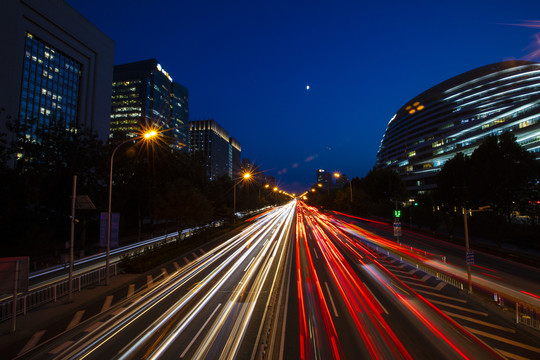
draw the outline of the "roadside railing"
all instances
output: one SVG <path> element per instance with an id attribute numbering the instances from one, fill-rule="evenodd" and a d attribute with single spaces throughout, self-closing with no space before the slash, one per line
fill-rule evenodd
<path id="1" fill-rule="evenodd" d="M 464 283 L 457 275 L 446 273 L 425 263 L 421 262 L 416 259 L 407 256 L 398 252 L 393 249 L 375 244 L 364 238 L 358 237 L 365 244 L 380 253 L 382 253 L 400 260 L 401 262 L 405 262 L 412 266 L 441 280 L 461 290 L 464 290 Z M 515 305 L 516 323 L 520 323 L 538 330 L 540 330 L 540 308 L 525 302 L 515 297 L 508 293 L 494 293 L 494 300 L 500 307 L 506 310 L 512 310 L 512 305 Z M 445 262 L 447 260 L 443 257 L 441 261 Z M 484 292 L 489 293 L 488 289 L 484 289 Z"/>
<path id="2" fill-rule="evenodd" d="M 69 279 L 65 279 L 33 289 L 28 292 L 19 294 L 17 298 L 17 303 L 16 307 L 17 315 L 21 314 L 25 315 L 27 311 L 31 310 L 50 302 L 55 302 L 60 298 L 68 295 L 69 289 Z M 73 276 L 72 283 L 73 287 L 73 291 L 80 291 L 84 288 L 92 285 L 99 284 L 105 280 L 106 272 L 105 267 L 96 269 Z M 3 301 L 0 305 L 0 321 L 6 320 L 12 317 L 13 313 L 13 298 Z M 118 271 L 118 262 L 110 265 L 111 274 L 117 275 Z"/>

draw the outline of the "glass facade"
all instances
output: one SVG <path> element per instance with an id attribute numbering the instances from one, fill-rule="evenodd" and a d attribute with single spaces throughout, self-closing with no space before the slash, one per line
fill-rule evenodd
<path id="1" fill-rule="evenodd" d="M 112 97 L 110 136 L 111 141 L 119 141 L 128 137 L 137 137 L 142 125 L 155 124 L 162 129 L 164 135 L 172 139 L 172 145 L 182 150 L 187 150 L 188 142 L 188 131 L 187 124 L 189 120 L 188 89 L 173 81 L 170 76 L 155 59 L 115 66 Z"/>
<path id="2" fill-rule="evenodd" d="M 479 146 L 485 137 L 508 131 L 515 135 L 518 143 L 540 158 L 540 64 L 526 61 L 507 61 L 482 67 L 454 77 L 430 89 L 408 102 L 392 117 L 382 138 L 377 157 L 377 166 L 391 168 L 397 171 L 405 181 L 410 192 L 422 192 L 436 187 L 436 175 L 445 163 L 459 152 L 469 155 Z"/>
<path id="3" fill-rule="evenodd" d="M 189 152 L 202 152 L 206 161 L 207 175 L 210 179 L 214 180 L 222 176 L 228 176 L 233 179 L 240 167 L 241 149 L 240 143 L 233 138 L 229 137 L 229 134 L 218 124 L 213 120 L 190 121 L 189 142 Z"/>
<path id="4" fill-rule="evenodd" d="M 36 127 L 41 126 L 47 127 L 52 116 L 59 122 L 69 128 L 77 125 L 77 110 L 80 81 L 83 66 L 78 62 L 54 48 L 31 33 L 26 34 L 22 84 L 19 117 L 22 124 L 27 125 L 27 132 L 21 135 L 31 139 L 35 139 Z"/>

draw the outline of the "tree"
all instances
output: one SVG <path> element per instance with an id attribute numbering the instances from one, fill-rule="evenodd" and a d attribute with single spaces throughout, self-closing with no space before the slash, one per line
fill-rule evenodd
<path id="1" fill-rule="evenodd" d="M 51 254 L 54 249 L 59 250 L 69 237 L 70 220 L 70 197 L 72 192 L 73 174 L 78 176 L 78 193 L 88 195 L 92 198 L 102 198 L 105 191 L 103 179 L 105 174 L 105 147 L 92 131 L 81 127 L 67 128 L 61 120 L 51 117 L 47 124 L 29 121 L 24 124 L 14 120 L 7 125 L 15 140 L 8 149 L 8 156 L 17 160 L 15 168 L 2 172 L 2 196 L 4 204 L 0 218 L 7 231 L 3 234 L 10 240 L 11 252 L 19 254 Z M 31 128 L 34 132 L 31 137 L 25 135 L 30 133 Z"/>

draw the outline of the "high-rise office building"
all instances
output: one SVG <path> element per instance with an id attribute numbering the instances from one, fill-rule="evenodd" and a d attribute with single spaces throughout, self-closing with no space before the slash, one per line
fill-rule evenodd
<path id="1" fill-rule="evenodd" d="M 189 111 L 188 102 L 188 89 L 173 80 L 171 76 L 155 58 L 116 66 L 115 65 L 112 92 L 112 104 L 110 124 L 110 137 L 112 142 L 120 141 L 130 137 L 138 136 L 142 125 L 149 125 L 154 124 L 161 128 L 165 136 L 172 139 L 172 145 L 187 152 Z"/>
<path id="2" fill-rule="evenodd" d="M 317 172 L 317 184 L 324 188 L 328 189 L 332 187 L 333 186 L 333 182 L 332 175 L 331 173 L 324 169 L 318 169 Z"/>
<path id="3" fill-rule="evenodd" d="M 190 121 L 189 137 L 189 152 L 202 152 L 206 161 L 207 170 L 207 174 L 209 178 L 214 180 L 222 176 L 227 176 L 233 179 L 239 175 L 241 164 L 241 147 L 240 143 L 229 135 L 218 123 L 211 119 L 207 120 Z"/>
<path id="4" fill-rule="evenodd" d="M 0 14 L 0 41 L 2 52 L 0 59 L 0 132 L 5 132 L 7 119 L 18 119 L 27 129 L 25 133 L 17 134 L 30 139 L 35 138 L 37 127 L 47 127 L 50 123 L 59 124 L 68 129 L 76 126 L 88 128 L 96 132 L 102 140 L 106 141 L 109 131 L 110 98 L 114 53 L 114 42 L 102 32 L 62 0 L 10 0 L 2 3 Z"/>
<path id="5" fill-rule="evenodd" d="M 392 168 L 399 173 L 404 180 L 410 193 L 421 192 L 436 188 L 436 176 L 446 162 L 460 152 L 469 155 L 478 147 L 487 136 L 500 134 L 507 131 L 515 135 L 517 143 L 540 159 L 540 76 L 540 64 L 526 61 L 506 61 L 481 67 L 454 77 L 439 84 L 412 99 L 400 108 L 390 121 L 381 142 L 377 156 L 377 167 Z"/>

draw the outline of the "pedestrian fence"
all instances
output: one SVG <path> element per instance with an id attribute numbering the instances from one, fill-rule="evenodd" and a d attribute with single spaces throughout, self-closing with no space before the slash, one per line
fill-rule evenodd
<path id="1" fill-rule="evenodd" d="M 69 279 L 66 279 L 38 287 L 27 292 L 18 294 L 17 298 L 16 315 L 22 314 L 25 316 L 27 311 L 31 310 L 50 302 L 55 302 L 60 298 L 68 295 L 69 291 Z M 104 283 L 106 276 L 106 266 L 76 275 L 72 277 L 72 292 L 79 291 L 84 288 L 93 285 Z M 11 297 L 0 303 L 0 322 L 11 318 L 13 314 L 13 298 Z M 118 263 L 114 263 L 109 266 L 111 275 L 117 275 L 118 271 Z"/>

